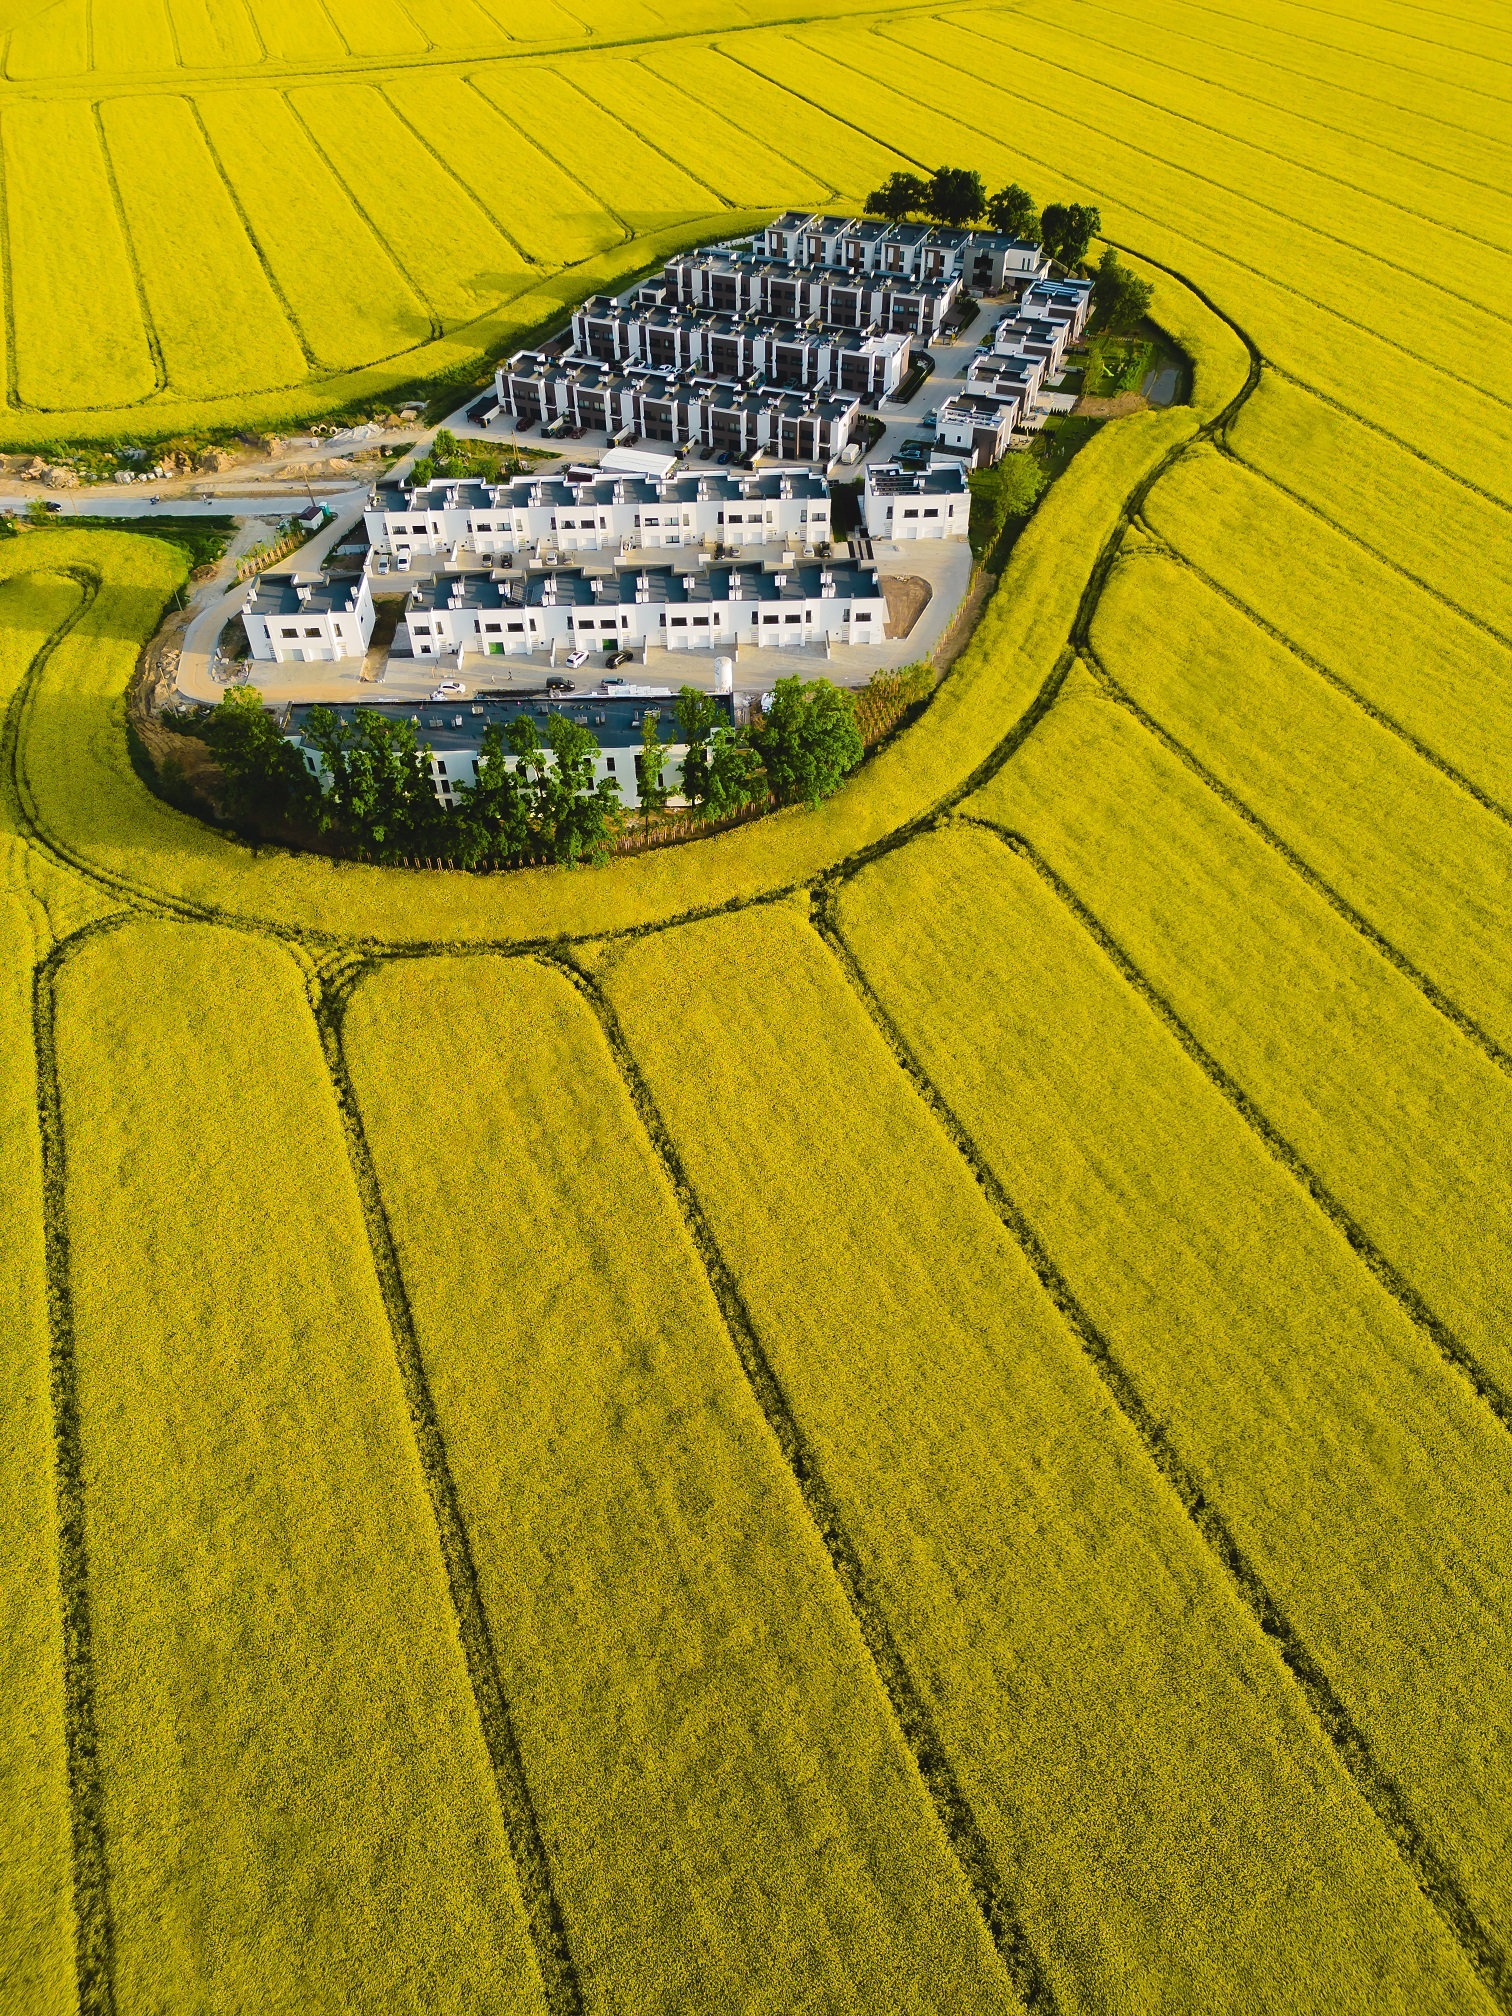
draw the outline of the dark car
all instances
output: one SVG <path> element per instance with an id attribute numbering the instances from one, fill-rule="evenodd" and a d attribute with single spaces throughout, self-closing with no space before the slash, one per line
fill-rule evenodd
<path id="1" fill-rule="evenodd" d="M 63 509 L 62 503 L 56 501 L 48 500 L 45 506 L 46 510 L 50 513 L 61 513 Z"/>
<path id="2" fill-rule="evenodd" d="M 606 661 L 607 668 L 612 670 L 631 662 L 633 655 L 631 650 L 621 648 L 612 650 L 608 654 Z"/>
<path id="3" fill-rule="evenodd" d="M 560 676 L 553 676 L 547 678 L 546 685 L 547 693 L 571 693 L 575 691 L 575 685 L 572 681 Z"/>
<path id="4" fill-rule="evenodd" d="M 720 450 L 715 458 L 716 463 L 722 466 L 729 464 L 731 458 L 728 450 Z"/>

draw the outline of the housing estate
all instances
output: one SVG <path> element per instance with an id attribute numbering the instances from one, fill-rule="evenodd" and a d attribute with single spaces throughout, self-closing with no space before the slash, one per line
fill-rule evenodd
<path id="1" fill-rule="evenodd" d="M 970 493 L 964 461 L 932 456 L 929 467 L 919 471 L 906 470 L 897 462 L 867 467 L 864 482 L 864 523 L 869 538 L 898 541 L 942 537 L 965 537 L 969 531 Z"/>
<path id="2" fill-rule="evenodd" d="M 401 637 L 416 658 L 469 652 L 510 656 L 558 646 L 690 649 L 748 646 L 765 649 L 812 649 L 830 642 L 864 644 L 883 639 L 888 609 L 875 566 L 822 562 L 774 566 L 705 564 L 597 570 L 563 568 L 512 575 L 445 574 L 411 588 L 400 626 Z"/>
<path id="3" fill-rule="evenodd" d="M 615 552 L 708 544 L 730 547 L 777 544 L 806 549 L 830 540 L 830 502 L 828 481 L 809 466 L 776 467 L 755 471 L 691 468 L 663 478 L 608 474 L 593 468 L 571 469 L 562 477 L 521 476 L 499 484 L 443 479 L 405 491 L 393 486 L 376 492 L 365 514 L 370 547 L 407 565 L 416 555 L 439 556 L 461 564 L 469 553 L 485 559 L 530 555 L 541 559 L 572 552 Z"/>
<path id="4" fill-rule="evenodd" d="M 421 747 L 428 750 L 428 772 L 438 801 L 449 807 L 459 802 L 461 789 L 475 782 L 485 735 L 492 726 L 503 727 L 524 715 L 533 719 L 544 741 L 545 717 L 551 713 L 565 715 L 589 729 L 600 747 L 594 762 L 594 779 L 612 778 L 617 785 L 621 804 L 632 809 L 640 803 L 638 761 L 646 712 L 655 714 L 666 751 L 661 781 L 675 786 L 688 746 L 677 739 L 676 714 L 670 695 L 657 698 L 589 697 L 583 700 L 540 697 L 484 699 L 468 704 L 360 703 L 386 720 L 410 722 Z M 282 719 L 283 732 L 295 745 L 311 773 L 325 783 L 324 757 L 305 737 L 310 705 L 294 704 Z M 727 725 L 734 723 L 732 696 L 717 693 L 709 697 Z M 339 705 L 328 710 L 348 724 L 358 711 L 354 705 Z"/>
<path id="5" fill-rule="evenodd" d="M 319 576 L 306 581 L 294 576 L 268 574 L 252 577 L 242 607 L 242 619 L 253 658 L 281 662 L 323 662 L 363 656 L 371 636 L 376 616 L 366 571 L 356 576 Z"/>
<path id="6" fill-rule="evenodd" d="M 912 337 L 909 330 L 834 328 L 751 315 L 709 313 L 684 306 L 622 304 L 600 295 L 583 304 L 572 316 L 573 352 L 603 363 L 634 364 L 680 371 L 702 372 L 727 381 L 755 380 L 803 389 L 820 388 L 875 399 L 892 393 L 908 367 Z"/>
<path id="7" fill-rule="evenodd" d="M 999 294 L 1048 276 L 1051 264 L 1038 243 L 1001 234 L 935 226 L 890 223 L 847 217 L 789 212 L 773 221 L 759 239 L 768 257 L 798 266 L 828 266 L 852 272 L 879 273 L 961 283 L 977 293 Z"/>

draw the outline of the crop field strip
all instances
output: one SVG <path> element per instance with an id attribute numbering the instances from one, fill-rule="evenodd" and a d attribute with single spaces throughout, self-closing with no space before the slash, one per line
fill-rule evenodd
<path id="1" fill-rule="evenodd" d="M 67 1269 L 79 1440 L 90 1477 L 83 1504 L 97 1751 L 110 1844 L 111 1968 L 126 2008 L 170 2000 L 190 1982 L 207 2009 L 299 1994 L 316 1951 L 344 1982 L 389 1986 L 399 1951 L 414 1981 L 467 2000 L 487 1981 L 508 2008 L 541 2008 L 540 1987 L 475 1709 L 451 1623 L 447 1589 L 376 1283 L 349 1269 L 363 1231 L 320 1050 L 295 964 L 279 949 L 176 926 L 140 923 L 86 942 L 57 972 L 54 1049 L 62 1123 Z M 259 1182 L 275 1184 L 278 1201 L 258 1222 L 304 1216 L 297 1261 L 257 1250 L 241 1200 Z M 263 1007 L 255 1031 L 215 1026 L 226 972 L 241 970 Z M 150 1056 L 189 1032 L 195 1064 L 176 1074 L 183 1110 L 169 1120 Z M 183 1145 L 185 1190 L 158 1188 L 163 1159 L 140 1157 L 150 1113 Z M 129 986 L 145 955 L 165 982 L 155 1012 Z M 98 1098 L 93 1065 L 103 1040 L 116 1055 L 115 1098 Z M 193 1931 L 208 1911 L 219 1929 L 213 1959 Z M 250 1740 L 270 1715 L 284 1740 L 274 1749 Z M 313 1830 L 323 1845 L 313 1864 L 301 1850 Z M 196 1852 L 181 1852 L 183 1825 L 195 1826 Z M 293 1970 L 280 1986 L 276 1944 Z M 179 1731 L 171 1764 L 162 1738 Z M 237 1676 L 262 1674 L 249 1694 Z"/>
<path id="2" fill-rule="evenodd" d="M 930 2011 L 1016 2007 L 775 1443 L 770 1443 L 676 1210 L 593 1015 L 567 980 L 527 961 L 403 961 L 360 985 L 341 1032 L 473 1552 L 584 1992 L 594 2006 L 631 2007 L 649 1974 L 667 2008 L 739 2002 L 784 2011 L 813 1996 Z M 442 1003 L 451 1028 L 454 1080 L 394 1073 L 394 1034 Z M 429 1267 L 430 1227 L 461 1189 L 469 1196 L 445 1282 Z M 438 1095 L 453 1113 L 445 1170 L 423 1151 Z M 505 1061 L 497 1031 L 529 1025 L 535 1041 Z M 580 1658 L 588 1644 L 617 1648 L 611 1668 Z"/>
<path id="3" fill-rule="evenodd" d="M 1415 1836 L 1417 1814 L 1485 1920 L 1512 1922 L 1507 1814 L 1486 1796 L 1497 1777 L 1496 1676 L 1507 1666 L 1506 1527 L 1512 1516 L 1512 1441 L 1376 1284 L 1122 978 L 1028 856 L 961 826 L 893 853 L 844 886 L 835 914 L 842 944 L 996 1182 L 1016 1201 L 1187 1475 L 1200 1516 L 1214 1507 L 1277 1606 L 1276 1630 L 1291 1640 L 1305 1681 L 1317 1680 L 1352 1764 Z M 918 922 L 904 951 L 888 933 L 900 908 Z M 1084 1059 L 1094 1045 L 1102 1068 L 1089 1079 Z M 1425 1610 L 1433 1600 L 1449 1606 L 1441 1624 Z M 1445 1707 L 1455 1740 L 1441 1744 Z"/>

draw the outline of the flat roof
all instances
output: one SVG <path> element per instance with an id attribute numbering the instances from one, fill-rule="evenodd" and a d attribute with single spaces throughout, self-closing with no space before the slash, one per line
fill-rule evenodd
<path id="1" fill-rule="evenodd" d="M 249 596 L 243 607 L 246 612 L 261 616 L 279 616 L 300 614 L 348 613 L 356 608 L 366 579 L 361 575 L 321 576 L 306 582 L 287 575 L 268 574 L 255 577 Z"/>
<path id="2" fill-rule="evenodd" d="M 920 471 L 906 470 L 896 463 L 867 467 L 866 488 L 869 493 L 881 496 L 913 494 L 948 495 L 966 493 L 969 488 L 964 465 L 957 461 L 942 464 L 933 464 Z"/>
<path id="3" fill-rule="evenodd" d="M 534 719 L 544 741 L 544 721 L 547 714 L 560 714 L 590 729 L 602 748 L 639 748 L 645 712 L 655 712 L 666 727 L 676 730 L 675 699 L 617 699 L 607 696 L 537 694 L 433 703 L 369 701 L 333 705 L 327 710 L 348 724 L 360 714 L 412 725 L 420 742 L 439 754 L 476 748 L 489 726 L 504 726 L 523 715 Z M 313 703 L 294 703 L 282 722 L 286 736 L 301 737 Z M 706 696 L 726 717 L 733 721 L 733 696 L 714 693 Z"/>

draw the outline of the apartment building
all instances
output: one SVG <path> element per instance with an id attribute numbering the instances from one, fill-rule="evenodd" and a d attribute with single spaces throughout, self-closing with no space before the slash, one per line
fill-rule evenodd
<path id="1" fill-rule="evenodd" d="M 933 457 L 930 467 L 921 471 L 905 470 L 898 462 L 867 467 L 864 489 L 864 522 L 869 538 L 900 541 L 931 538 L 966 537 L 969 528 L 970 494 L 965 463 Z"/>
<path id="2" fill-rule="evenodd" d="M 1050 376 L 1062 367 L 1071 325 L 1066 321 L 1026 316 L 1016 312 L 1001 319 L 994 329 L 988 343 L 981 346 L 998 354 L 1037 360 L 1043 367 L 1044 375 Z"/>
<path id="3" fill-rule="evenodd" d="M 409 564 L 417 554 L 463 562 L 469 554 L 484 560 L 711 544 L 728 547 L 775 545 L 809 548 L 829 542 L 832 522 L 828 481 L 809 466 L 753 471 L 689 468 L 664 478 L 605 475 L 592 468 L 569 470 L 564 477 L 522 476 L 501 484 L 440 480 L 408 491 L 392 488 L 377 492 L 365 512 L 370 547 Z"/>
<path id="4" fill-rule="evenodd" d="M 752 241 L 769 258 L 797 266 L 842 268 L 850 271 L 956 282 L 977 293 L 1004 293 L 1048 276 L 1051 265 L 1039 244 L 996 233 L 790 212 L 777 219 Z"/>
<path id="5" fill-rule="evenodd" d="M 1047 278 L 1026 289 L 1019 303 L 1019 312 L 1029 318 L 1064 323 L 1067 329 L 1069 343 L 1078 342 L 1084 332 L 1092 304 L 1092 280 L 1083 278 Z"/>
<path id="6" fill-rule="evenodd" d="M 906 331 L 922 341 L 936 335 L 960 291 L 960 277 L 925 278 L 905 272 L 794 264 L 735 247 L 700 248 L 669 260 L 662 275 L 665 304 L 690 306 L 711 314 L 760 317 L 858 330 Z"/>
<path id="7" fill-rule="evenodd" d="M 632 809 L 640 803 L 638 761 L 646 712 L 655 713 L 666 752 L 661 781 L 675 786 L 688 746 L 678 740 L 673 699 L 618 699 L 601 696 L 580 700 L 530 696 L 449 705 L 362 702 L 384 719 L 410 722 L 422 749 L 437 801 L 449 807 L 459 804 L 463 790 L 475 782 L 486 734 L 491 727 L 503 728 L 523 715 L 532 719 L 544 743 L 547 714 L 562 714 L 588 728 L 599 745 L 594 764 L 594 780 L 613 778 L 622 805 Z M 282 730 L 299 751 L 312 775 L 324 781 L 326 768 L 320 752 L 304 738 L 310 707 L 299 703 L 289 709 Z M 733 697 L 725 693 L 709 696 L 726 724 L 733 724 Z M 347 723 L 355 717 L 356 707 L 342 704 L 329 710 Z"/>
<path id="8" fill-rule="evenodd" d="M 1020 425 L 1027 421 L 1043 382 L 1044 368 L 1040 360 L 1010 355 L 1002 355 L 990 350 L 976 354 L 966 373 L 965 391 L 976 396 L 992 398 L 1013 406 L 1012 424 Z"/>
<path id="9" fill-rule="evenodd" d="M 599 363 L 574 355 L 521 352 L 499 368 L 495 380 L 497 401 L 520 429 L 557 422 L 614 436 L 627 432 L 676 445 L 697 444 L 739 458 L 762 452 L 786 462 L 831 463 L 846 445 L 860 412 L 857 394 L 726 384 L 711 375 Z"/>
<path id="10" fill-rule="evenodd" d="M 369 581 L 365 573 L 357 576 L 314 577 L 308 581 L 278 573 L 252 577 L 240 612 L 253 658 L 278 662 L 325 662 L 362 657 L 371 638 L 375 617 Z"/>
<path id="11" fill-rule="evenodd" d="M 573 352 L 596 362 L 705 373 L 729 381 L 763 380 L 777 385 L 853 393 L 862 398 L 881 398 L 896 389 L 908 367 L 912 337 L 909 329 L 832 329 L 750 315 L 719 315 L 686 306 L 645 306 L 600 296 L 583 303 L 572 319 Z"/>
<path id="12" fill-rule="evenodd" d="M 417 658 L 466 652 L 510 656 L 552 648 L 714 648 L 813 649 L 827 642 L 880 643 L 887 620 L 886 602 L 875 566 L 817 562 L 774 566 L 704 564 L 688 566 L 658 565 L 598 572 L 567 568 L 503 578 L 469 574 L 438 577 L 410 591 L 397 640 Z"/>

